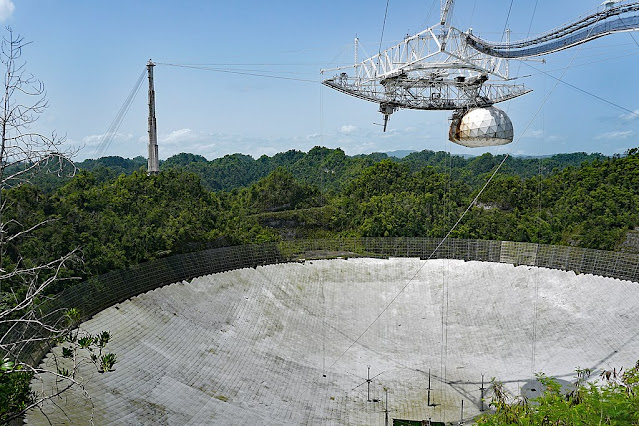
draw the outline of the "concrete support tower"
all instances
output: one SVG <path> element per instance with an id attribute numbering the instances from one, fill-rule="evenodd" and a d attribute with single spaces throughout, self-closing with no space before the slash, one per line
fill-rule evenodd
<path id="1" fill-rule="evenodd" d="M 149 81 L 148 100 L 149 111 L 148 124 L 148 132 L 149 136 L 148 149 L 148 165 L 147 174 L 157 174 L 159 171 L 159 162 L 157 138 L 157 131 L 155 109 L 155 96 L 153 76 L 153 68 L 155 65 L 150 59 L 147 64 L 148 77 Z"/>

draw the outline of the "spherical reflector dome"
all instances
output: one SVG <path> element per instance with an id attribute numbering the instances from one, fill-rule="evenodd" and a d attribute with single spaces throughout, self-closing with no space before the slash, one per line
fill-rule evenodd
<path id="1" fill-rule="evenodd" d="M 468 147 L 481 147 L 507 144 L 513 141 L 514 133 L 512 122 L 505 112 L 493 106 L 488 107 L 474 108 L 459 116 L 454 114 L 449 134 L 449 139 L 453 142 Z"/>

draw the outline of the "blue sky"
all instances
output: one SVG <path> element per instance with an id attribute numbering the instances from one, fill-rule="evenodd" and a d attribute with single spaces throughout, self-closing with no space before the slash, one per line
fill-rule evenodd
<path id="1" fill-rule="evenodd" d="M 481 154 L 487 150 L 462 148 L 447 141 L 449 112 L 400 111 L 391 116 L 390 131 L 382 134 L 376 105 L 321 87 L 319 69 L 353 62 L 353 39 L 357 35 L 361 42 L 360 58 L 378 50 L 386 4 L 384 0 L 354 1 L 195 1 L 135 0 L 88 1 L 0 0 L 0 20 L 32 43 L 23 52 L 30 71 L 45 83 L 50 105 L 37 124 L 36 130 L 66 135 L 68 144 L 81 148 L 77 160 L 94 157 L 97 146 L 150 58 L 161 64 L 208 64 L 215 69 L 288 78 L 270 78 L 158 65 L 155 74 L 160 158 L 164 159 L 179 152 L 193 152 L 211 159 L 236 152 L 257 156 L 295 149 L 306 151 L 317 145 L 340 147 L 348 154 L 409 149 L 449 150 L 454 153 Z M 498 106 L 510 115 L 516 130 L 516 143 L 490 150 L 494 153 L 537 155 L 581 151 L 614 154 L 639 146 L 639 117 L 627 112 L 639 110 L 639 90 L 636 83 L 639 60 L 639 32 L 618 34 L 546 57 L 546 62 L 511 63 L 511 72 L 535 92 Z M 457 0 L 452 24 L 463 30 L 472 27 L 475 34 L 491 40 L 500 39 L 507 21 L 515 39 L 549 30 L 597 8 L 600 1 L 582 0 L 512 2 L 508 0 Z M 440 0 L 390 0 L 383 43 L 384 47 L 438 21 Z M 146 86 L 142 88 L 105 155 L 146 156 L 147 121 Z M 541 70 L 617 105 L 623 110 L 547 77 Z"/>

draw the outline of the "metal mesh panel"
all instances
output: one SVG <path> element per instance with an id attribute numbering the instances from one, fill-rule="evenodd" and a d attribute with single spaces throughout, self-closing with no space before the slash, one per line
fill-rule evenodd
<path id="1" fill-rule="evenodd" d="M 504 241 L 502 243 L 500 261 L 502 263 L 510 263 L 516 265 L 536 265 L 538 245 L 537 244 L 523 243 Z"/>
<path id="2" fill-rule="evenodd" d="M 298 240 L 256 245 L 216 248 L 194 253 L 181 254 L 144 263 L 123 271 L 114 271 L 88 280 L 64 291 L 54 299 L 46 301 L 39 307 L 50 325 L 62 317 L 64 309 L 72 307 L 77 308 L 85 320 L 108 307 L 145 292 L 173 283 L 205 275 L 236 269 L 293 261 L 303 258 L 324 258 L 358 256 L 386 258 L 391 257 L 417 257 L 423 259 L 436 259 L 449 258 L 470 261 L 484 261 L 536 266 L 610 277 L 639 282 L 639 255 L 561 246 L 542 245 L 527 243 L 456 239 L 449 239 L 441 243 L 441 239 L 429 238 L 345 238 L 310 240 Z M 23 360 L 37 365 L 49 349 L 47 343 L 43 341 L 14 348 L 11 353 Z M 14 342 L 20 336 L 42 336 L 42 329 L 27 328 L 14 331 Z"/>

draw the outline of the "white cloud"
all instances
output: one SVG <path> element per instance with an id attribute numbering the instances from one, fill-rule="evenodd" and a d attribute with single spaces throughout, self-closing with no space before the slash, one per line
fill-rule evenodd
<path id="1" fill-rule="evenodd" d="M 629 121 L 639 119 L 639 109 L 637 109 L 633 111 L 626 114 L 621 115 L 620 118 L 624 120 Z"/>
<path id="2" fill-rule="evenodd" d="M 89 135 L 82 138 L 82 143 L 83 141 L 84 146 L 88 147 L 97 146 L 102 143 L 105 138 L 106 134 L 98 134 L 96 135 Z M 112 141 L 128 141 L 133 138 L 133 134 L 124 134 L 118 132 L 112 135 Z"/>
<path id="3" fill-rule="evenodd" d="M 182 143 L 186 140 L 192 140 L 193 132 L 191 129 L 186 128 L 184 129 L 174 130 L 167 135 L 163 135 L 159 138 L 158 142 L 164 144 L 169 144 Z"/>
<path id="4" fill-rule="evenodd" d="M 15 6 L 12 0 L 0 0 L 0 21 L 4 21 L 8 19 L 13 13 L 14 12 Z"/>
<path id="5" fill-rule="evenodd" d="M 82 137 L 80 144 L 75 141 L 70 139 L 66 140 L 64 145 L 78 152 L 78 157 L 73 159 L 78 161 L 88 158 L 95 158 L 112 155 L 126 156 L 130 154 L 129 152 L 121 153 L 123 146 L 131 147 L 131 145 L 137 146 L 137 144 L 131 144 L 130 141 L 134 140 L 134 134 L 116 132 L 115 134 L 95 134 Z"/>
<path id="6" fill-rule="evenodd" d="M 351 125 L 344 125 L 339 128 L 339 132 L 345 134 L 351 134 L 358 130 L 357 126 Z"/>
<path id="7" fill-rule="evenodd" d="M 526 132 L 523 136 L 523 137 L 530 138 L 539 139 L 543 138 L 544 134 L 543 130 L 541 130 L 537 129 L 539 130 L 531 130 Z"/>
<path id="8" fill-rule="evenodd" d="M 191 129 L 185 128 L 181 129 L 175 130 L 167 134 L 159 135 L 158 140 L 158 145 L 177 145 L 184 146 L 184 149 L 194 144 L 205 142 L 213 143 L 213 135 L 207 132 L 195 131 Z"/>
<path id="9" fill-rule="evenodd" d="M 398 136 L 404 132 L 401 131 L 395 128 L 387 128 L 387 130 L 379 135 L 379 138 L 386 139 L 391 138 L 395 138 L 393 137 Z"/>
<path id="10" fill-rule="evenodd" d="M 606 140 L 615 139 L 626 139 L 630 137 L 634 136 L 635 132 L 631 130 L 626 130 L 628 131 L 613 131 L 604 133 L 596 136 L 595 139 L 601 140 L 606 139 Z"/>

